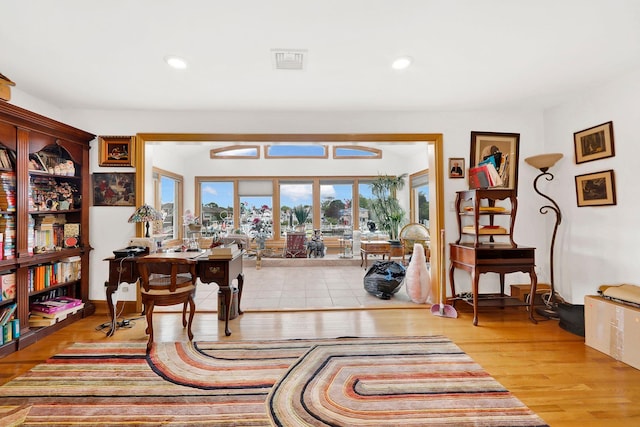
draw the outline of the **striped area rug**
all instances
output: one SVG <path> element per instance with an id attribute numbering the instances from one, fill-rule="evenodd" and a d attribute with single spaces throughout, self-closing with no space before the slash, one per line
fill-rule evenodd
<path id="1" fill-rule="evenodd" d="M 236 341 L 156 344 L 148 355 L 145 351 L 146 343 L 78 343 L 0 388 L 0 425 L 51 426 L 67 425 L 218 426 L 389 425 L 540 425 L 544 423 L 445 337 L 350 338 L 307 340 Z"/>

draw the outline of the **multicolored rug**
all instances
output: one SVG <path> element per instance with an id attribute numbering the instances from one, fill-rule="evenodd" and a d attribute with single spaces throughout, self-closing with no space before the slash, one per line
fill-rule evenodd
<path id="1" fill-rule="evenodd" d="M 529 426 L 544 425 L 543 421 L 494 380 L 447 338 L 436 336 L 403 338 L 347 338 L 311 340 L 283 340 L 239 342 L 158 343 L 147 356 L 145 349 L 146 343 L 79 343 L 0 388 L 0 425 L 50 426 L 67 425 L 133 425 L 266 426 L 274 424 L 282 426 L 423 425 L 498 425 Z"/>

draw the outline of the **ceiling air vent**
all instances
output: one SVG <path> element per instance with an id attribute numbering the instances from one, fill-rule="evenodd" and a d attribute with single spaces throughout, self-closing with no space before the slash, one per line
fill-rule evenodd
<path id="1" fill-rule="evenodd" d="M 303 49 L 272 49 L 273 60 L 275 69 L 286 70 L 303 70 L 306 62 L 307 50 Z"/>

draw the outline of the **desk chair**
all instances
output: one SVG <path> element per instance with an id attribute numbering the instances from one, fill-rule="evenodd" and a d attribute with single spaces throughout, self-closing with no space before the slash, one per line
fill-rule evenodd
<path id="1" fill-rule="evenodd" d="M 147 325 L 146 332 L 149 336 L 146 350 L 150 350 L 153 342 L 153 312 L 154 306 L 169 306 L 183 303 L 183 327 L 187 327 L 189 340 L 193 340 L 192 323 L 195 311 L 194 294 L 195 296 L 196 268 L 197 264 L 195 260 L 186 259 L 152 258 L 146 257 L 138 260 L 138 265 L 142 287 L 141 292 L 141 299 L 146 313 Z M 188 303 L 190 308 L 188 322 L 186 314 Z"/>

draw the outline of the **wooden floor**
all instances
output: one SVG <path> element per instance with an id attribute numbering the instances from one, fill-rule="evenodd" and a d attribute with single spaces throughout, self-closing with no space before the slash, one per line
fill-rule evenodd
<path id="1" fill-rule="evenodd" d="M 623 426 L 640 425 L 640 371 L 630 367 L 584 345 L 584 339 L 561 329 L 556 321 L 542 321 L 537 325 L 530 323 L 523 309 L 487 309 L 479 315 L 479 327 L 472 326 L 472 316 L 467 306 L 458 303 L 459 318 L 455 319 L 434 316 L 428 308 L 329 311 L 273 312 L 248 312 L 230 322 L 233 335 L 224 337 L 223 322 L 218 321 L 216 313 L 196 313 L 194 331 L 196 341 L 247 340 L 270 338 L 305 338 L 351 336 L 416 336 L 441 334 L 450 338 L 495 378 L 552 426 Z M 21 351 L 0 359 L 0 383 L 7 382 L 76 341 L 146 341 L 144 318 L 132 319 L 130 328 L 119 329 L 113 337 L 107 338 L 99 326 L 108 320 L 106 315 L 96 314 L 71 325 Z M 166 341 L 185 340 L 187 335 L 180 325 L 178 313 L 159 313 L 154 320 L 157 340 Z"/>

